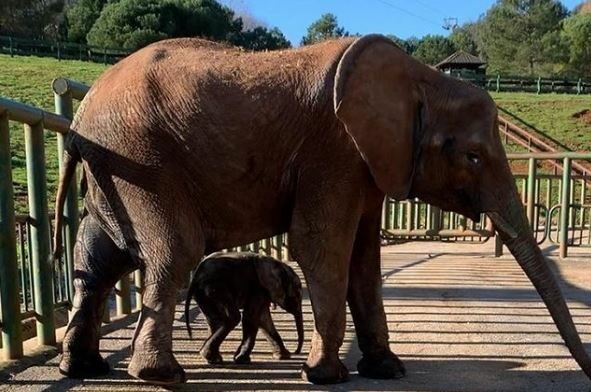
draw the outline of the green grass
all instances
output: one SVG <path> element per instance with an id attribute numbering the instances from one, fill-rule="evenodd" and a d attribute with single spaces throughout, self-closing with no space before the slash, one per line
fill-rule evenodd
<path id="1" fill-rule="evenodd" d="M 51 89 L 51 83 L 54 78 L 64 77 L 90 84 L 106 69 L 104 65 L 86 62 L 74 61 L 59 61 L 55 59 L 35 57 L 11 57 L 7 55 L 0 55 L 0 96 L 31 105 L 53 112 L 54 108 L 53 93 Z M 15 199 L 18 213 L 26 213 L 26 179 L 24 133 L 21 123 L 11 122 L 11 148 L 13 172 L 13 181 L 15 185 Z M 47 131 L 46 136 L 46 155 L 48 186 L 50 197 L 50 206 L 52 205 L 57 181 L 58 173 L 56 138 L 53 132 Z"/>
<path id="2" fill-rule="evenodd" d="M 555 139 L 575 151 L 591 151 L 591 123 L 585 123 L 582 119 L 573 117 L 573 115 L 584 110 L 591 110 L 591 95 L 543 94 L 538 95 L 531 93 L 490 93 L 499 106 L 516 115 L 530 125 Z"/>
<path id="3" fill-rule="evenodd" d="M 51 90 L 51 81 L 57 77 L 64 77 L 90 84 L 108 68 L 102 64 L 76 61 L 59 61 L 55 59 L 34 57 L 11 57 L 7 55 L 0 55 L 0 96 L 42 108 L 49 111 L 54 111 L 53 94 Z M 502 107 L 515 114 L 529 124 L 544 132 L 575 150 L 584 151 L 591 151 L 591 124 L 586 124 L 579 119 L 573 118 L 573 114 L 591 108 L 591 95 L 536 94 L 528 93 L 492 93 L 493 98 Z M 12 159 L 17 209 L 19 213 L 26 213 L 26 178 L 23 129 L 19 123 L 11 123 L 11 137 Z M 47 171 L 50 206 L 52 205 L 58 176 L 56 142 L 53 132 L 46 132 L 46 151 Z M 510 146 L 509 150 L 514 150 L 514 146 Z"/>

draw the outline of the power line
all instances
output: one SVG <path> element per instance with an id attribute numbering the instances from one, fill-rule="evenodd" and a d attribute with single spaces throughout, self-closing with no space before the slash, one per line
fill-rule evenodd
<path id="1" fill-rule="evenodd" d="M 435 22 L 429 19 L 423 17 L 405 9 L 384 0 L 375 0 L 385 5 L 395 9 L 406 14 L 422 20 L 424 21 L 440 27 L 440 23 Z"/>
<path id="2" fill-rule="evenodd" d="M 431 5 L 420 0 L 414 0 L 414 2 L 419 4 L 423 6 L 425 8 L 440 14 L 444 16 L 448 14 L 447 13 L 439 9 L 434 7 Z"/>

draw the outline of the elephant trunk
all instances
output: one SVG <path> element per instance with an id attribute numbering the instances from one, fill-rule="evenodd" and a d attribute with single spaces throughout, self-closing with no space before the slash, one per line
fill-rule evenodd
<path id="1" fill-rule="evenodd" d="M 300 354 L 301 352 L 304 340 L 304 333 L 303 316 L 301 308 L 298 311 L 294 313 L 294 317 L 296 325 L 298 340 L 297 348 L 296 349 L 294 353 L 296 354 Z"/>
<path id="2" fill-rule="evenodd" d="M 495 225 L 503 241 L 515 258 L 534 286 L 544 302 L 558 329 L 566 345 L 577 362 L 586 375 L 591 379 L 591 359 L 584 348 L 556 279 L 536 242 L 515 188 L 510 197 L 503 199 L 508 203 L 497 210 L 502 212 L 491 212 L 487 213 Z"/>

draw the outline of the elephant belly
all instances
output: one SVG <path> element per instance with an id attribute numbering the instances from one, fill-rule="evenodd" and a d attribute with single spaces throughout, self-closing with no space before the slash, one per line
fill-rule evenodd
<path id="1" fill-rule="evenodd" d="M 279 234 L 287 231 L 291 218 L 292 204 L 285 198 L 258 197 L 254 195 L 250 196 L 244 193 L 239 193 L 244 197 L 238 197 L 234 195 L 226 195 L 218 200 L 215 207 L 206 209 L 204 227 L 206 253 L 247 244 Z"/>

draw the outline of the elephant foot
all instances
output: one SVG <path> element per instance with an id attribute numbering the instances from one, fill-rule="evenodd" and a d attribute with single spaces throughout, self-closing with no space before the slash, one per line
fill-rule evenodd
<path id="1" fill-rule="evenodd" d="M 201 356 L 206 360 L 208 364 L 215 365 L 219 365 L 223 364 L 223 359 L 220 353 L 218 352 L 213 352 L 212 350 L 206 349 L 202 349 L 200 352 Z"/>
<path id="2" fill-rule="evenodd" d="M 235 356 L 234 361 L 235 364 L 249 364 L 251 363 L 251 359 L 249 354 L 237 354 L 239 355 Z"/>
<path id="3" fill-rule="evenodd" d="M 78 378 L 76 379 L 90 378 L 103 376 L 109 373 L 110 369 L 109 365 L 98 353 L 84 356 L 74 356 L 70 353 L 63 353 L 59 366 L 60 373 L 70 378 Z"/>
<path id="4" fill-rule="evenodd" d="M 286 360 L 291 358 L 291 355 L 289 351 L 285 350 L 280 350 L 282 351 L 273 352 L 273 356 L 272 354 L 273 359 L 280 360 Z"/>
<path id="5" fill-rule="evenodd" d="M 322 359 L 315 364 L 311 366 L 307 363 L 304 364 L 302 372 L 302 377 L 304 380 L 314 384 L 335 384 L 344 382 L 348 380 L 348 370 L 340 360 L 337 358 L 333 360 Z"/>
<path id="6" fill-rule="evenodd" d="M 132 376 L 150 383 L 160 385 L 170 385 L 182 383 L 186 382 L 186 376 L 184 370 L 177 362 L 172 353 L 139 353 L 135 352 L 128 367 L 128 373 Z"/>
<path id="7" fill-rule="evenodd" d="M 389 351 L 383 354 L 371 357 L 365 356 L 357 363 L 357 368 L 360 375 L 367 378 L 378 379 L 398 379 L 404 377 L 406 373 L 405 367 L 402 361 L 392 352 Z"/>

